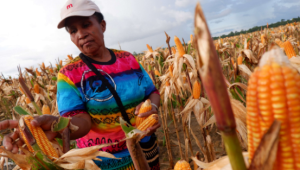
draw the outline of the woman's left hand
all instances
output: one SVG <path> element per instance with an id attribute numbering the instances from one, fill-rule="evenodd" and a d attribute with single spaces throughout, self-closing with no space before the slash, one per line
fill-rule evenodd
<path id="1" fill-rule="evenodd" d="M 141 106 L 144 102 L 140 103 L 137 107 L 136 105 L 135 115 L 138 115 L 138 117 L 147 117 L 151 115 L 152 114 L 158 114 L 158 112 L 156 108 L 157 107 L 152 106 L 152 109 L 149 111 L 144 113 L 138 114 L 139 111 Z M 148 131 L 147 136 L 149 136 L 156 132 L 156 131 L 161 125 L 159 121 L 157 122 L 159 123 L 157 123 L 151 127 L 150 127 L 145 131 Z"/>

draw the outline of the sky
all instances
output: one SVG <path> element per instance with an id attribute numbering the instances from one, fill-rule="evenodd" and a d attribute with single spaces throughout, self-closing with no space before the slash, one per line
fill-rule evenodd
<path id="1" fill-rule="evenodd" d="M 107 28 L 104 34 L 105 43 L 106 47 L 117 49 L 121 46 L 122 50 L 139 53 L 147 50 L 146 44 L 151 45 L 154 49 L 161 46 L 166 47 L 164 30 L 170 35 L 171 39 L 170 44 L 174 45 L 173 38 L 175 35 L 188 41 L 190 36 L 193 32 L 193 28 L 194 10 L 197 2 L 200 2 L 209 25 L 212 36 L 217 36 L 235 31 L 245 30 L 253 27 L 276 22 L 282 19 L 286 20 L 300 16 L 299 12 L 300 4 L 300 0 L 191 0 L 93 0 L 99 7 L 107 23 Z M 0 72 L 7 76 L 17 76 L 17 67 L 19 64 L 22 68 L 32 66 L 36 67 L 44 61 L 46 65 L 53 64 L 59 59 L 65 59 L 68 54 L 78 56 L 80 52 L 75 45 L 71 42 L 69 34 L 63 29 L 57 29 L 57 25 L 60 20 L 60 9 L 65 6 L 66 0 L 14 0 L 1 2 L 0 9 L 0 20 L 1 24 L 0 35 L 0 54 L 1 58 L 0 67 Z"/>

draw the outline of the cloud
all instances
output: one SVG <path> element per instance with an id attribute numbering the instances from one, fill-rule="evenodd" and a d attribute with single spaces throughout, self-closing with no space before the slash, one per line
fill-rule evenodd
<path id="1" fill-rule="evenodd" d="M 0 19 L 2 23 L 0 34 L 0 50 L 1 60 L 0 64 L 1 72 L 7 75 L 17 75 L 17 64 L 23 67 L 36 66 L 44 61 L 48 66 L 49 62 L 54 63 L 57 58 L 64 59 L 69 54 L 76 56 L 81 52 L 77 48 L 70 40 L 68 33 L 63 29 L 57 29 L 57 24 L 60 19 L 60 10 L 67 0 L 54 0 L 50 1 L 30 0 L 16 0 L 14 1 L 2 1 L 0 8 Z M 195 5 L 199 0 L 155 0 L 149 1 L 125 0 L 102 1 L 104 0 L 93 0 L 99 7 L 107 22 L 107 29 L 104 36 L 107 47 L 119 49 L 119 42 L 122 49 L 131 52 L 141 52 L 146 49 L 146 44 L 150 44 L 154 48 L 161 46 L 166 47 L 164 30 L 170 35 L 171 39 L 170 44 L 174 45 L 173 38 L 175 35 L 188 41 L 189 35 L 193 33 L 193 21 Z M 288 19 L 299 16 L 300 0 L 235 0 L 200 0 L 201 5 L 209 25 L 210 30 L 213 36 L 218 36 L 223 34 L 227 34 L 232 31 L 238 31 L 248 29 L 254 26 L 280 21 L 282 19 Z"/>

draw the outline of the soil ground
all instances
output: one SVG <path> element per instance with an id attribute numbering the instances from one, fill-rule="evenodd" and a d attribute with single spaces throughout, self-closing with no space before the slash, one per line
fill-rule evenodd
<path id="1" fill-rule="evenodd" d="M 165 136 L 163 132 L 163 129 L 162 124 L 161 126 L 156 132 L 156 134 L 158 138 L 160 157 L 159 159 L 160 163 L 161 170 L 170 170 L 168 154 L 166 145 L 164 145 Z M 180 154 L 179 147 L 177 144 L 178 141 L 177 138 L 176 132 L 173 121 L 168 127 L 172 153 L 174 165 L 175 165 L 178 160 L 180 160 Z M 209 133 L 211 137 L 215 152 L 216 158 L 226 155 L 225 149 L 223 148 L 222 143 L 221 136 L 217 133 L 217 129 L 215 125 Z M 191 128 L 203 147 L 204 147 L 204 143 L 203 136 L 200 130 L 200 127 L 195 118 L 193 114 L 192 115 L 191 124 Z M 185 152 L 185 148 L 184 150 L 185 144 L 184 140 L 183 129 L 181 123 L 177 122 L 179 133 L 181 145 L 183 152 Z M 194 156 L 198 150 L 200 153 L 200 161 L 203 157 L 203 162 L 204 160 L 204 156 L 197 145 L 192 135 L 190 134 L 191 139 L 192 147 L 194 154 Z M 172 121 L 172 120 L 168 115 L 168 119 L 167 121 L 168 123 Z M 191 159 L 189 159 L 190 164 L 193 169 L 193 164 Z M 189 157 L 191 157 L 191 153 L 189 151 Z"/>

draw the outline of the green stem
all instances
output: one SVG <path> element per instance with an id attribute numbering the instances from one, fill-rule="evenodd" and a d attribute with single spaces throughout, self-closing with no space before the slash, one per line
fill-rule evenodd
<path id="1" fill-rule="evenodd" d="M 248 169 L 246 167 L 242 153 L 242 151 L 239 140 L 238 139 L 235 131 L 233 132 L 228 133 L 224 132 L 221 132 L 222 137 L 224 141 L 226 151 L 230 161 L 232 168 L 233 169 L 240 170 L 244 169 L 244 170 Z"/>

